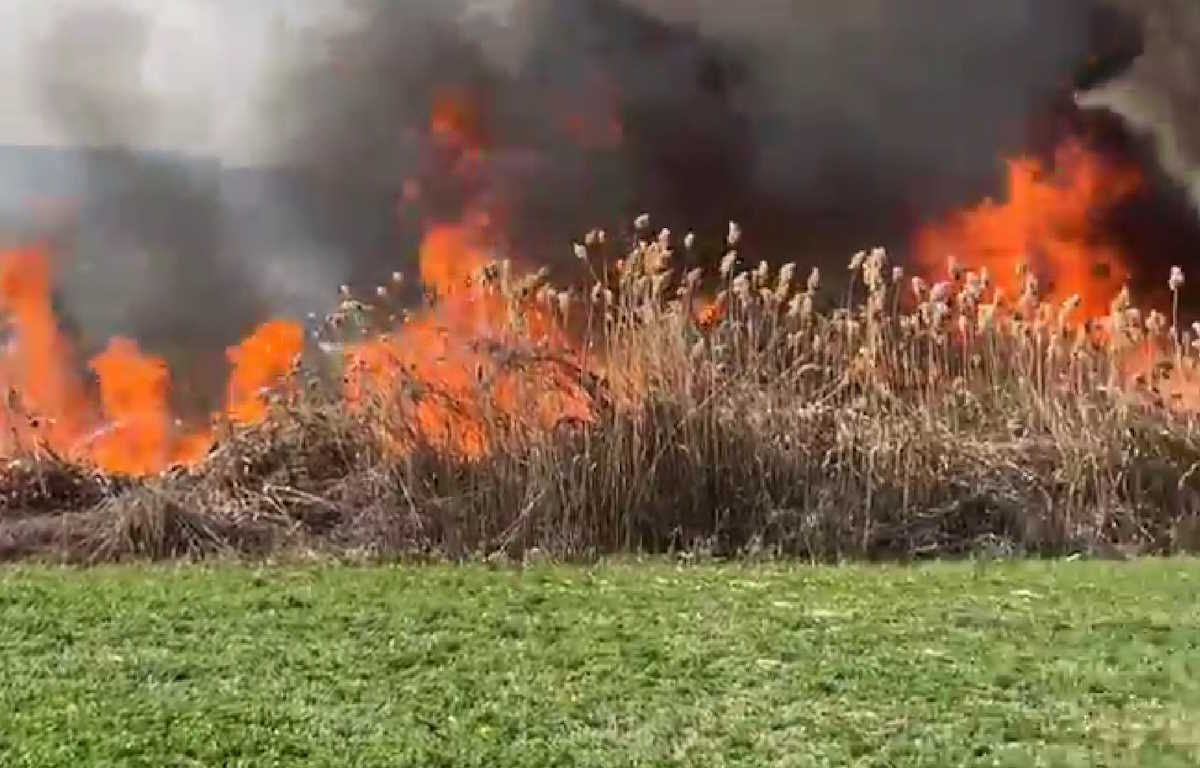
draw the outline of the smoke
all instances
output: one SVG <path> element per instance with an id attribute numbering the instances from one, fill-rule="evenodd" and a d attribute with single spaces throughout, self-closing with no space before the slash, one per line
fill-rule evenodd
<path id="1" fill-rule="evenodd" d="M 325 310 L 338 283 L 373 284 L 396 268 L 410 268 L 423 225 L 477 208 L 490 210 L 517 256 L 539 263 L 562 263 L 572 238 L 593 225 L 613 225 L 647 209 L 664 225 L 693 228 L 716 243 L 728 217 L 740 220 L 753 250 L 815 264 L 840 263 L 850 251 L 879 243 L 901 250 L 917 224 L 998 189 L 1001 159 L 1030 145 L 1070 102 L 1076 69 L 1091 51 L 1102 0 L 840 0 L 754 0 L 325 0 L 300 6 L 279 1 L 21 0 L 16 4 L 49 20 L 17 60 L 24 130 L 72 147 L 103 147 L 70 154 L 71 172 L 54 192 L 82 201 L 70 226 L 57 232 L 71 258 L 63 265 L 62 298 L 68 314 L 94 344 L 120 332 L 167 356 L 181 379 L 221 371 L 214 357 L 257 322 L 273 314 Z M 1183 177 L 1197 164 L 1196 136 L 1181 129 L 1197 92 L 1181 54 L 1184 27 L 1149 18 L 1146 53 L 1126 79 L 1088 95 L 1161 132 L 1166 161 Z M 434 104 L 450 102 L 487 159 L 470 173 L 451 171 L 459 156 L 429 132 Z M 33 186 L 38 175 L 27 170 L 2 179 L 8 186 Z M 1188 0 L 1160 2 L 1184 19 Z"/>
<path id="2" fill-rule="evenodd" d="M 1122 116 L 1139 131 L 1154 137 L 1162 165 L 1190 192 L 1196 208 L 1200 211 L 1200 5 L 1192 0 L 1120 0 L 1125 7 L 1143 20 L 1144 50 L 1126 74 L 1080 95 L 1078 100 L 1081 106 L 1107 108 Z"/>
<path id="3" fill-rule="evenodd" d="M 901 5 L 875 0 L 848 0 L 838 3 L 761 0 L 748 5 L 711 0 L 516 0 L 486 3 L 362 1 L 353 6 L 356 20 L 328 40 L 331 64 L 307 62 L 280 94 L 289 135 L 283 149 L 287 162 L 318 169 L 325 178 L 356 178 L 359 187 L 394 188 L 432 155 L 421 141 L 430 102 L 449 86 L 473 95 L 495 160 L 488 185 L 509 210 L 513 230 L 528 248 L 539 249 L 535 230 L 576 228 L 646 208 L 673 223 L 718 230 L 724 217 L 739 217 L 763 240 L 832 257 L 873 237 L 895 244 L 923 217 L 994 189 L 1000 157 L 1026 148 L 1033 116 L 1070 92 L 1072 70 L 1087 54 L 1093 1 L 918 0 Z M 620 124 L 622 140 L 607 151 L 577 134 L 602 133 L 609 122 Z"/>
<path id="4" fill-rule="evenodd" d="M 223 172 L 217 159 L 165 150 L 202 147 L 212 130 L 217 110 L 205 90 L 178 79 L 159 91 L 147 73 L 155 43 L 148 14 L 123 6 L 91 3 L 73 7 L 51 19 L 43 36 L 30 46 L 26 67 L 33 112 L 68 150 L 9 152 L 12 165 L 53 176 L 67 169 L 68 182 L 41 178 L 41 191 L 64 198 L 69 215 L 39 234 L 53 238 L 59 262 L 58 298 L 86 356 L 97 351 L 112 335 L 128 335 L 169 360 L 182 393 L 219 391 L 224 346 L 258 321 L 265 305 L 261 285 L 232 250 L 222 196 Z"/>
<path id="5" fill-rule="evenodd" d="M 79 138 L 86 137 L 103 144 L 121 141 L 138 142 L 154 123 L 155 108 L 141 88 L 140 68 L 148 45 L 148 26 L 141 17 L 117 8 L 84 8 L 63 18 L 36 52 L 33 70 L 46 114 L 53 116 L 69 135 Z"/>

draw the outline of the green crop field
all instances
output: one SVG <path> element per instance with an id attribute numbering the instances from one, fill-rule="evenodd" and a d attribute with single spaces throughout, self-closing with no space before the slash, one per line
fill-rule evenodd
<path id="1" fill-rule="evenodd" d="M 1150 561 L 828 568 L 645 564 L 517 570 L 439 567 L 117 567 L 82 571 L 23 566 L 0 571 L 0 766 L 421 766 L 1200 765 L 1200 562 Z"/>

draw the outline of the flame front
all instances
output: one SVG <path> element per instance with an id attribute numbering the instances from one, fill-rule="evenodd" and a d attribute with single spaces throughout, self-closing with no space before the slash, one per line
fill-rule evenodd
<path id="1" fill-rule="evenodd" d="M 98 401 L 90 397 L 88 388 L 74 366 L 74 348 L 60 331 L 51 300 L 51 262 L 48 253 L 37 248 L 0 252 L 0 308 L 9 318 L 9 337 L 0 365 L 0 382 L 9 394 L 2 409 L 4 432 L 0 437 L 0 455 L 12 455 L 23 450 L 49 450 L 69 460 L 89 463 L 106 472 L 130 475 L 146 475 L 199 460 L 211 449 L 212 437 L 208 430 L 182 431 L 169 409 L 170 375 L 164 360 L 143 353 L 133 340 L 117 338 L 87 364 L 96 377 Z M 267 410 L 261 394 L 285 375 L 302 346 L 303 329 L 285 321 L 265 325 L 229 355 L 233 361 L 228 412 L 221 415 L 238 424 L 251 424 L 263 418 Z"/>
<path id="2" fill-rule="evenodd" d="M 390 334 L 351 346 L 347 355 L 346 398 L 352 405 L 380 395 L 392 404 L 408 406 L 401 418 L 404 431 L 389 434 L 398 450 L 408 451 L 417 440 L 473 461 L 493 451 L 497 422 L 550 430 L 563 420 L 591 421 L 593 413 L 590 398 L 565 359 L 571 356 L 569 340 L 548 309 L 535 303 L 530 288 L 509 284 L 505 267 L 488 258 L 482 247 L 485 217 L 473 216 L 463 222 L 435 225 L 426 233 L 420 251 L 420 271 L 423 281 L 437 294 L 432 306 Z M 496 271 L 491 283 L 481 278 L 489 268 Z"/>
<path id="3" fill-rule="evenodd" d="M 553 307 L 536 301 L 536 281 L 516 282 L 507 265 L 490 255 L 492 210 L 473 206 L 456 221 L 438 221 L 427 226 L 419 252 L 419 274 L 423 285 L 432 295 L 432 304 L 385 335 L 348 346 L 344 397 L 353 406 L 384 402 L 383 413 L 392 414 L 385 427 L 389 441 L 398 451 L 408 451 L 421 442 L 469 460 L 479 460 L 495 450 L 497 437 L 510 428 L 552 429 L 564 419 L 586 421 L 593 417 L 592 403 L 569 359 L 575 354 L 557 317 L 564 319 L 568 306 L 557 299 Z M 457 178 L 474 178 L 488 158 L 488 140 L 476 102 L 469 93 L 447 90 L 434 99 L 429 133 L 449 154 L 446 171 Z"/>
<path id="4" fill-rule="evenodd" d="M 456 220 L 428 225 L 420 250 L 419 278 L 432 295 L 429 305 L 381 335 L 347 344 L 343 395 L 350 408 L 382 404 L 379 427 L 399 452 L 423 443 L 472 461 L 488 457 L 513 430 L 551 432 L 565 421 L 595 423 L 597 407 L 585 383 L 584 349 L 567 331 L 575 298 L 542 285 L 542 274 L 520 279 L 489 251 L 496 240 L 489 213 L 477 209 Z M 0 309 L 9 319 L 9 333 L 0 363 L 0 384 L 7 389 L 0 456 L 42 448 L 115 474 L 144 475 L 203 459 L 214 443 L 210 428 L 183 430 L 170 409 L 170 374 L 163 360 L 142 352 L 133 340 L 116 338 L 87 365 L 96 377 L 95 395 L 77 370 L 72 344 L 59 330 L 51 299 L 51 260 L 44 250 L 28 249 L 0 253 Z M 1129 258 L 1109 240 L 1098 222 L 1143 184 L 1138 171 L 1115 167 L 1076 142 L 1064 144 L 1051 167 L 1026 157 L 1008 161 L 1007 199 L 985 202 L 918 231 L 914 257 L 926 275 L 943 269 L 948 259 L 977 275 L 986 269 L 997 289 L 1012 298 L 1028 292 L 1036 275 L 1038 301 L 1071 304 L 1086 318 L 1105 316 L 1130 277 Z M 304 346 L 304 329 L 288 320 L 266 322 L 227 354 L 232 367 L 224 410 L 216 416 L 238 426 L 253 425 L 268 417 L 268 393 L 289 375 Z M 459 156 L 453 172 L 468 173 L 486 156 L 477 116 L 454 94 L 435 104 L 430 132 Z M 701 330 L 718 325 L 727 310 L 725 296 L 692 307 Z M 1127 357 L 1129 370 L 1145 371 L 1161 363 L 1164 352 L 1145 343 Z M 1195 398 L 1194 381 L 1176 385 Z"/>
<path id="5" fill-rule="evenodd" d="M 1037 278 L 1040 299 L 1061 304 L 1076 295 L 1081 317 L 1100 317 L 1108 312 L 1110 302 L 1131 278 L 1127 258 L 1118 247 L 1106 242 L 1098 224 L 1106 213 L 1140 188 L 1142 180 L 1137 170 L 1115 167 L 1074 140 L 1059 147 L 1052 169 L 1035 159 L 1019 158 L 1007 162 L 1007 199 L 1001 203 L 990 200 L 957 214 L 944 223 L 922 229 L 916 240 L 916 259 L 927 273 L 940 273 L 950 258 L 966 269 L 987 270 L 996 287 L 1011 300 L 1027 290 L 1027 277 Z"/>
<path id="6" fill-rule="evenodd" d="M 260 422 L 267 416 L 267 403 L 264 397 L 272 387 L 287 376 L 303 349 L 304 339 L 303 329 L 294 323 L 286 321 L 271 321 L 261 326 L 249 337 L 238 346 L 229 350 L 227 355 L 234 368 L 229 381 L 229 398 L 227 414 L 233 423 L 246 426 Z"/>
<path id="7" fill-rule="evenodd" d="M 996 307 L 1006 304 L 1016 313 L 1024 313 L 1024 306 L 1060 307 L 1058 317 L 1090 322 L 1086 327 L 1093 338 L 1103 341 L 1117 358 L 1121 378 L 1130 392 L 1140 392 L 1178 412 L 1200 413 L 1200 373 L 1185 354 L 1183 329 L 1168 326 L 1177 320 L 1154 310 L 1145 317 L 1129 304 L 1130 257 L 1105 233 L 1103 224 L 1117 207 L 1141 190 L 1145 180 L 1137 168 L 1115 164 L 1078 141 L 1067 141 L 1058 148 L 1052 167 L 1026 157 L 1007 161 L 1007 197 L 1002 203 L 989 200 L 951 216 L 946 222 L 921 229 L 916 239 L 915 259 L 927 275 L 941 274 L 948 264 L 957 266 L 955 280 L 971 269 L 977 284 L 984 271 L 996 289 Z"/>
<path id="8" fill-rule="evenodd" d="M 142 354 L 135 342 L 119 338 L 111 341 L 106 351 L 94 358 L 89 366 L 98 375 L 101 404 L 106 425 L 91 445 L 91 456 L 97 465 L 113 472 L 135 475 L 157 472 L 169 462 L 171 424 L 168 404 L 169 372 L 163 360 Z"/>
<path id="9" fill-rule="evenodd" d="M 10 318 L 9 338 L 0 378 L 9 394 L 5 407 L 6 429 L 0 443 L 9 453 L 16 442 L 40 441 L 65 452 L 93 418 L 93 412 L 82 387 L 70 369 L 71 345 L 59 331 L 51 300 L 51 279 L 49 258 L 42 250 L 26 249 L 0 254 L 0 307 Z"/>

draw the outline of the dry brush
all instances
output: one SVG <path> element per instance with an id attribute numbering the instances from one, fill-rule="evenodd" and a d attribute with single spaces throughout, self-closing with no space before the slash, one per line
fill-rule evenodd
<path id="1" fill-rule="evenodd" d="M 1041 300 L 1034 275 L 1022 271 L 1023 294 L 999 297 L 988 275 L 951 265 L 939 280 L 906 277 L 882 249 L 856 254 L 830 289 L 816 270 L 806 277 L 793 266 L 748 265 L 738 253 L 742 233 L 732 225 L 721 262 L 711 274 L 681 267 L 696 240 L 652 233 L 643 216 L 633 243 L 615 260 L 603 233 L 592 233 L 575 251 L 590 278 L 584 284 L 559 291 L 541 273 L 519 279 L 508 264 L 490 266 L 472 288 L 504 303 L 503 333 L 454 343 L 471 346 L 469 384 L 450 386 L 402 361 L 389 371 L 386 386 L 345 388 L 362 362 L 339 354 L 335 372 L 302 365 L 271 397 L 270 416 L 255 427 L 226 430 L 204 461 L 149 478 L 112 478 L 35 449 L 13 458 L 0 476 L 0 558 L 43 556 L 82 560 L 317 552 L 339 556 L 521 557 L 534 550 L 571 560 L 618 552 L 762 554 L 813 559 L 951 556 L 995 549 L 1050 555 L 1084 551 L 1179 552 L 1200 546 L 1200 328 L 1184 328 L 1177 312 L 1141 314 L 1123 292 L 1103 318 L 1076 318 L 1074 301 L 1055 306 Z M 543 419 L 547 391 L 587 404 L 586 415 Z M 445 430 L 479 431 L 471 452 Z M 570 345 L 548 343 L 540 330 L 548 321 Z M 1184 274 L 1174 272 L 1169 285 L 1178 297 Z M 357 342 L 347 336 L 332 348 L 346 350 Z M 370 305 L 349 301 L 351 309 L 370 314 Z"/>

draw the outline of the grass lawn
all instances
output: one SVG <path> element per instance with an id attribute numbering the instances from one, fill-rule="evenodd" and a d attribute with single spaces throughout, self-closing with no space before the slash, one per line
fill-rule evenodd
<path id="1" fill-rule="evenodd" d="M 505 571 L 442 567 L 131 567 L 81 571 L 18 567 L 0 571 L 0 762 L 1 766 L 202 765 L 437 766 L 1200 765 L 1200 561 L 852 568 L 633 565 Z"/>

